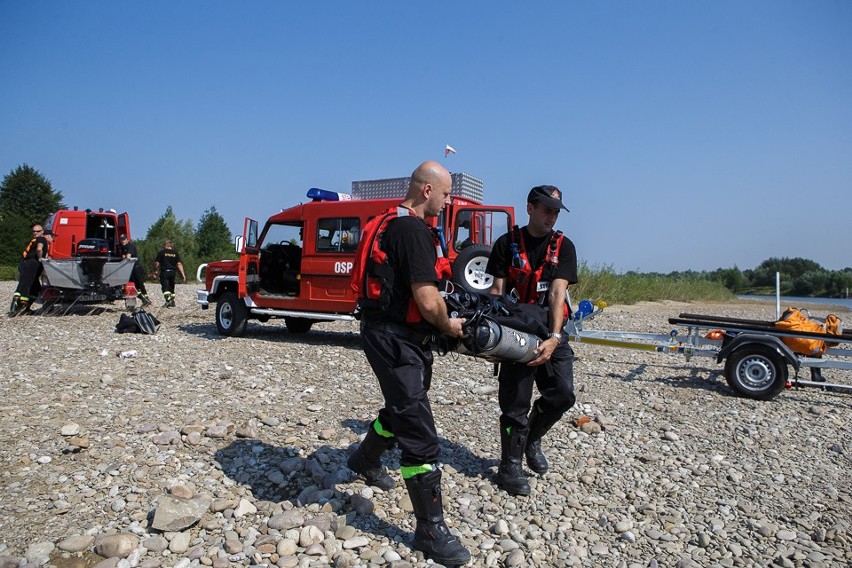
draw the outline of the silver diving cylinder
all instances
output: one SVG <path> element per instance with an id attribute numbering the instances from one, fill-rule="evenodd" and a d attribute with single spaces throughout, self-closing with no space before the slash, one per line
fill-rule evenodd
<path id="1" fill-rule="evenodd" d="M 540 345 L 541 341 L 536 335 L 501 325 L 487 318 L 481 318 L 473 329 L 468 331 L 468 336 L 462 339 L 456 351 L 463 354 L 481 358 L 496 362 L 509 362 L 526 363 L 536 358 L 535 350 Z"/>

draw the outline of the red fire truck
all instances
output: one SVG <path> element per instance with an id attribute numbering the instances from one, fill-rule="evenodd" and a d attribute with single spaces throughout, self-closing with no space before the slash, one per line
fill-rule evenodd
<path id="1" fill-rule="evenodd" d="M 348 196 L 314 188 L 307 193 L 311 201 L 284 210 L 270 217 L 262 227 L 253 219 L 245 218 L 243 234 L 235 239 L 239 260 L 215 261 L 200 267 L 196 278 L 206 286 L 197 292 L 197 303 L 204 309 L 215 303 L 217 329 L 221 335 L 238 336 L 245 331 L 248 319 L 265 322 L 273 318 L 282 318 L 291 333 L 307 333 L 315 322 L 353 319 L 356 299 L 350 285 L 350 274 L 363 228 L 369 219 L 400 203 L 401 199 L 340 199 Z M 483 291 L 490 288 L 492 279 L 485 271 L 489 253 L 494 241 L 514 224 L 513 207 L 485 205 L 472 199 L 453 195 L 450 203 L 438 217 L 426 220 L 440 229 L 446 240 L 447 256 L 453 264 L 454 281 L 469 290 Z"/>
<path id="2" fill-rule="evenodd" d="M 45 308 L 62 304 L 66 305 L 110 302 L 123 299 L 128 308 L 135 306 L 136 294 L 135 287 L 128 283 L 135 261 L 121 258 L 118 253 L 121 233 L 130 236 L 130 223 L 128 213 L 117 213 L 114 209 L 82 210 L 75 208 L 55 211 L 44 222 L 44 229 L 53 232 L 54 238 L 49 249 L 50 258 L 41 261 L 44 268 L 40 300 Z"/>

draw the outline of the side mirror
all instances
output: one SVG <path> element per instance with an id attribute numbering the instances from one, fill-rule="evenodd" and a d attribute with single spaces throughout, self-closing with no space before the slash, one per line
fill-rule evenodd
<path id="1" fill-rule="evenodd" d="M 241 235 L 237 235 L 234 240 L 235 244 L 235 250 L 237 253 L 241 253 L 243 249 L 244 241 L 244 237 Z"/>

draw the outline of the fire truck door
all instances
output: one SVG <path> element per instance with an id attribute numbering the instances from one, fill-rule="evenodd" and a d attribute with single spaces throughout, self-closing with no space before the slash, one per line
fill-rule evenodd
<path id="1" fill-rule="evenodd" d="M 122 234 L 126 234 L 128 238 L 132 240 L 132 236 L 130 232 L 129 215 L 127 212 L 117 215 L 117 226 L 116 233 L 118 237 Z"/>
<path id="2" fill-rule="evenodd" d="M 240 256 L 238 287 L 238 293 L 240 297 L 253 293 L 259 290 L 260 283 L 259 268 L 258 227 L 258 223 L 255 219 L 245 218 L 243 236 L 243 246 Z"/>

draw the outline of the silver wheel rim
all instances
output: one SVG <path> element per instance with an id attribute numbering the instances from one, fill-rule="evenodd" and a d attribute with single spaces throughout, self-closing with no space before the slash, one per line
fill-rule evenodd
<path id="1" fill-rule="evenodd" d="M 745 358 L 737 365 L 737 377 L 741 386 L 747 390 L 752 391 L 762 391 L 773 383 L 775 379 L 775 375 L 774 366 L 767 358 L 753 355 Z"/>
<path id="2" fill-rule="evenodd" d="M 220 309 L 219 317 L 221 325 L 224 329 L 228 329 L 231 327 L 233 320 L 233 309 L 229 303 L 223 303 Z"/>
<path id="3" fill-rule="evenodd" d="M 464 268 L 464 275 L 466 283 L 476 290 L 483 291 L 490 289 L 493 283 L 493 277 L 485 271 L 487 265 L 488 257 L 476 257 L 467 263 Z"/>

